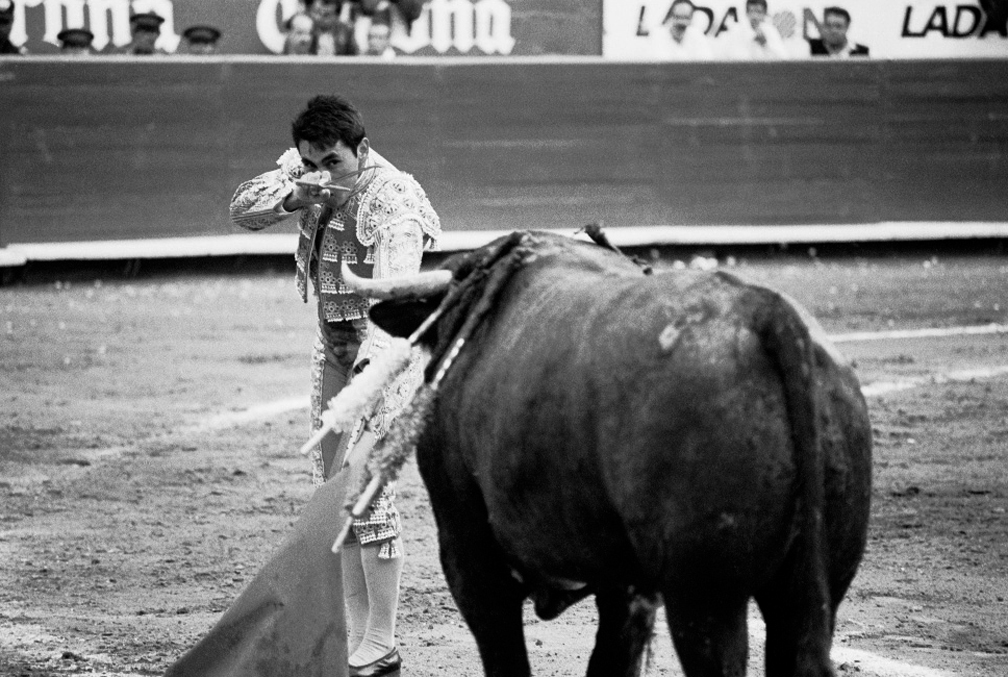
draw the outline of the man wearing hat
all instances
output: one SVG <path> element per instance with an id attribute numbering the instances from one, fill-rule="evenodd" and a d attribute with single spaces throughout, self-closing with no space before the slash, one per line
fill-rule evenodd
<path id="1" fill-rule="evenodd" d="M 217 43 L 221 35 L 221 31 L 214 27 L 206 25 L 196 25 L 186 28 L 183 32 L 183 37 L 186 41 L 185 53 L 197 55 L 211 55 L 217 53 Z"/>
<path id="2" fill-rule="evenodd" d="M 160 34 L 161 25 L 164 21 L 163 17 L 153 12 L 133 14 L 130 18 L 130 25 L 132 37 L 132 41 L 125 46 L 109 50 L 112 54 L 135 55 L 164 55 L 168 53 L 154 45 Z"/>
<path id="3" fill-rule="evenodd" d="M 67 28 L 58 33 L 57 38 L 60 42 L 60 53 L 67 55 L 89 55 L 93 53 L 92 47 L 92 43 L 94 36 L 92 32 L 84 28 Z"/>
<path id="4" fill-rule="evenodd" d="M 14 18 L 14 8 L 12 0 L 0 0 L 0 55 L 18 55 L 25 54 L 26 50 L 22 47 L 16 46 L 10 41 L 10 34 L 12 29 Z"/>

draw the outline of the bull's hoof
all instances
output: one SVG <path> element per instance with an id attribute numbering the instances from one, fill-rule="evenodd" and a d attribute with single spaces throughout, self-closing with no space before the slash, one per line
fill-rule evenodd
<path id="1" fill-rule="evenodd" d="M 349 677 L 399 677 L 401 669 L 401 659 L 397 648 L 393 648 L 391 652 L 373 662 L 367 664 L 359 667 L 349 666 Z"/>

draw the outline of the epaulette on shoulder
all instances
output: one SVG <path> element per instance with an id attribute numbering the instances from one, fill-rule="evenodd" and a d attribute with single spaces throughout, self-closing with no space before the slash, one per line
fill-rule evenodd
<path id="1" fill-rule="evenodd" d="M 440 234 L 440 224 L 439 219 L 422 187 L 411 175 L 400 171 L 382 168 L 378 170 L 363 193 L 358 210 L 357 224 L 358 238 L 362 244 L 369 246 L 374 244 L 377 233 L 382 229 L 390 227 L 407 220 L 413 220 L 419 223 L 424 233 L 433 238 Z"/>

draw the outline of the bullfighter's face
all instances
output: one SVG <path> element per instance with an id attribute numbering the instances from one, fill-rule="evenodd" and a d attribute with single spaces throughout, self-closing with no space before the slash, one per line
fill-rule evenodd
<path id="1" fill-rule="evenodd" d="M 298 150 L 301 155 L 306 172 L 327 172 L 329 177 L 323 176 L 321 182 L 341 187 L 345 190 L 333 190 L 331 201 L 335 207 L 345 202 L 358 179 L 358 171 L 364 167 L 369 146 L 368 138 L 364 138 L 355 150 L 342 141 L 338 141 L 333 146 L 317 146 L 303 140 L 298 143 Z"/>

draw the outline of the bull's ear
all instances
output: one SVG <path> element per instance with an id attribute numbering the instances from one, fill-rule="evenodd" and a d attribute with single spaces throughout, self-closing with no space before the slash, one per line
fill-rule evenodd
<path id="1" fill-rule="evenodd" d="M 369 315 L 372 321 L 382 329 L 393 336 L 407 338 L 415 331 L 426 318 L 438 308 L 443 294 L 431 298 L 415 300 L 391 300 L 378 302 L 370 308 Z"/>

